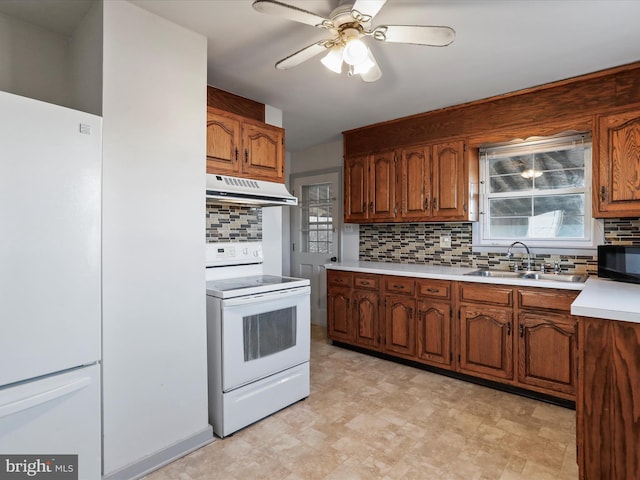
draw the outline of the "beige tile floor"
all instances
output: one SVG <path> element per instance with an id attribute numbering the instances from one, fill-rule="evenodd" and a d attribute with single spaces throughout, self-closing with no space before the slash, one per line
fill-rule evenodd
<path id="1" fill-rule="evenodd" d="M 332 346 L 326 340 L 323 329 L 313 326 L 310 397 L 224 439 L 219 440 L 147 476 L 144 480 L 252 480 L 256 479 L 317 480 L 385 479 L 456 480 L 576 480 L 578 476 L 575 460 L 575 411 L 483 387 Z"/>

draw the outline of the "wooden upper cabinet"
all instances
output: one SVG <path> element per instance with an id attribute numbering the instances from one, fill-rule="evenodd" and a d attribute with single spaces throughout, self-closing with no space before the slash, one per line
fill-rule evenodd
<path id="1" fill-rule="evenodd" d="M 464 219 L 468 208 L 465 189 L 467 184 L 467 179 L 465 173 L 465 145 L 463 141 L 456 141 L 447 143 L 437 144 L 433 146 L 432 204 L 433 216 L 442 219 Z"/>
<path id="2" fill-rule="evenodd" d="M 477 194 L 470 186 L 478 184 L 478 157 L 467 152 L 464 140 L 443 143 L 415 146 L 366 155 L 354 155 L 345 157 L 345 221 L 359 223 L 430 221 L 477 221 Z"/>
<path id="3" fill-rule="evenodd" d="M 595 217 L 640 217 L 640 109 L 632 111 L 604 116 L 600 117 L 598 123 L 598 160 L 597 167 L 594 161 L 594 197 Z"/>
<path id="4" fill-rule="evenodd" d="M 378 220 L 391 220 L 395 218 L 396 212 L 395 202 L 396 170 L 396 160 L 394 150 L 370 155 L 370 199 L 369 206 L 370 218 Z"/>
<path id="5" fill-rule="evenodd" d="M 207 173 L 218 174 L 225 174 L 247 178 L 280 182 L 284 182 L 284 129 L 246 118 L 211 107 L 207 108 Z"/>
<path id="6" fill-rule="evenodd" d="M 241 121 L 237 116 L 214 110 L 209 108 L 207 114 L 207 172 L 212 173 L 227 173 L 232 174 L 237 173 L 239 169 L 239 165 L 241 130 Z"/>
<path id="7" fill-rule="evenodd" d="M 395 152 L 389 151 L 378 154 L 353 156 L 345 158 L 345 177 L 344 200 L 345 221 L 365 223 L 371 221 L 388 221 L 394 219 L 396 210 L 395 203 L 396 181 Z"/>
<path id="8" fill-rule="evenodd" d="M 369 198 L 368 191 L 369 187 L 368 172 L 368 155 L 357 155 L 359 156 L 347 157 L 344 161 L 345 180 L 344 197 L 344 209 L 345 221 L 358 222 L 368 220 L 368 206 Z"/>
<path id="9" fill-rule="evenodd" d="M 403 219 L 419 219 L 431 216 L 431 149 L 427 146 L 419 146 L 401 150 L 399 170 L 400 180 L 399 186 L 400 202 L 400 209 L 399 216 Z"/>
<path id="10" fill-rule="evenodd" d="M 242 172 L 252 178 L 263 178 L 281 182 L 284 182 L 284 133 L 283 129 L 271 125 L 249 122 L 244 122 L 243 127 L 243 142 L 244 154 Z"/>

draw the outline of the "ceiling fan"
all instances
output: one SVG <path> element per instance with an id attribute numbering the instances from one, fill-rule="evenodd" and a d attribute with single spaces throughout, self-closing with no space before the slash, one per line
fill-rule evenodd
<path id="1" fill-rule="evenodd" d="M 343 62 L 347 64 L 349 76 L 359 75 L 364 82 L 373 82 L 381 77 L 382 73 L 370 50 L 361 39 L 371 35 L 376 41 L 443 47 L 452 43 L 455 37 L 455 30 L 446 26 L 403 25 L 380 25 L 372 28 L 372 19 L 388 0 L 357 0 L 352 4 L 345 0 L 326 18 L 298 7 L 273 0 L 255 0 L 252 7 L 259 12 L 280 16 L 287 19 L 328 30 L 332 37 L 309 45 L 279 61 L 275 65 L 276 69 L 287 70 L 324 52 L 328 51 L 321 61 L 327 68 L 339 74 L 342 72 Z"/>

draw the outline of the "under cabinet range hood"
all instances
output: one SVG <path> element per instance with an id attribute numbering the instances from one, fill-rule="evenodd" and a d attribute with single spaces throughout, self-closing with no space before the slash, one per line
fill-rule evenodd
<path id="1" fill-rule="evenodd" d="M 286 186 L 280 183 L 227 176 L 215 174 L 206 174 L 206 197 L 222 203 L 230 203 L 243 205 L 264 206 L 294 206 L 298 204 L 298 199 L 287 191 Z"/>

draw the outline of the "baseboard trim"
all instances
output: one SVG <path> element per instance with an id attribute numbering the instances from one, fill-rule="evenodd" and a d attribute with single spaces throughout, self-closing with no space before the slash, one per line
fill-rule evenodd
<path id="1" fill-rule="evenodd" d="M 102 476 L 102 480 L 136 480 L 202 447 L 211 443 L 215 440 L 211 425 L 208 425 L 206 429 L 188 438 L 148 456 L 117 471 Z"/>

